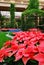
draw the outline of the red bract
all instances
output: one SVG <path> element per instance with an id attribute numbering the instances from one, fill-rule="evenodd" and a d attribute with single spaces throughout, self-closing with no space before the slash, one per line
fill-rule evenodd
<path id="1" fill-rule="evenodd" d="M 8 41 L 3 45 L 6 47 L 8 47 L 11 43 L 10 39 L 9 41 Z"/>
<path id="2" fill-rule="evenodd" d="M 36 60 L 39 62 L 39 65 L 44 65 L 44 32 L 43 34 L 40 30 L 34 29 L 29 30 L 31 31 L 19 32 L 15 33 L 15 35 L 13 39 L 9 41 L 6 42 L 2 48 L 1 50 L 0 48 L 0 62 L 2 62 L 5 58 L 13 56 L 15 57 L 15 61 L 17 61 L 21 59 L 22 59 L 22 60 L 24 64 L 25 65 L 26 65 L 27 61 L 31 59 Z"/>
<path id="3" fill-rule="evenodd" d="M 26 65 L 27 61 L 31 58 L 25 57 L 23 57 L 22 60 L 24 64 L 25 65 Z"/>
<path id="4" fill-rule="evenodd" d="M 25 49 L 23 48 L 21 49 L 19 49 L 17 53 L 13 56 L 15 56 L 15 61 L 16 61 L 22 58 L 23 57 L 23 53 Z"/>
<path id="5" fill-rule="evenodd" d="M 44 65 L 44 62 L 39 62 L 39 65 Z"/>
<path id="6" fill-rule="evenodd" d="M 0 52 L 0 62 L 2 62 L 5 57 L 9 57 L 9 52 L 12 50 L 9 48 L 5 49 L 1 49 Z"/>
<path id="7" fill-rule="evenodd" d="M 4 50 L 0 50 L 0 62 L 2 62 L 4 57 L 4 53 L 2 53 L 6 51 L 3 49 Z"/>
<path id="8" fill-rule="evenodd" d="M 34 56 L 34 59 L 38 61 L 39 61 L 39 65 L 44 65 L 44 53 L 38 53 L 38 54 Z"/>

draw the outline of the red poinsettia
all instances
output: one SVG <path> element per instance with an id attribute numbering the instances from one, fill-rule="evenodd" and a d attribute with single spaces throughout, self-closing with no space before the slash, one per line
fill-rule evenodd
<path id="1" fill-rule="evenodd" d="M 22 60 L 24 64 L 25 65 L 26 65 L 27 61 L 31 59 L 33 60 L 37 60 L 39 63 L 37 64 L 42 65 L 44 65 L 44 32 L 43 34 L 40 30 L 34 29 L 30 29 L 30 31 L 19 32 L 15 33 L 15 35 L 13 39 L 6 42 L 2 48 L 0 50 L 0 62 L 2 62 L 5 58 L 13 56 L 15 57 L 15 61 L 17 61 L 21 59 L 22 59 Z"/>

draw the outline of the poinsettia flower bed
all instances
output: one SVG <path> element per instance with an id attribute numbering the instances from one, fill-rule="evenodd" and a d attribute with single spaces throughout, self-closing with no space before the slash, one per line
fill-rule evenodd
<path id="1" fill-rule="evenodd" d="M 6 42 L 5 42 L 4 46 L 0 49 L 0 62 L 4 62 L 4 59 L 9 57 L 14 56 L 14 60 L 15 62 L 21 59 L 22 59 L 22 60 L 24 64 L 25 65 L 27 64 L 28 60 L 31 60 L 29 59 L 38 61 L 38 65 L 44 65 L 44 33 L 41 33 L 43 32 L 36 30 L 38 29 L 31 29 L 33 30 L 23 32 L 19 32 L 15 33 L 15 35 L 13 39 Z"/>

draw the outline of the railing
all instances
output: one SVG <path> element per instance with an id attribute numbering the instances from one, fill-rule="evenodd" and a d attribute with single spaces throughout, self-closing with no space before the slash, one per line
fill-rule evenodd
<path id="1" fill-rule="evenodd" d="M 21 0 L 23 1 L 19 0 L 0 0 L 0 2 L 5 2 L 9 3 L 13 2 L 14 3 L 23 3 L 21 4 L 25 3 L 29 3 L 28 2 L 27 0 Z"/>
<path id="2" fill-rule="evenodd" d="M 30 0 L 0 0 L 0 5 L 3 4 L 5 4 L 6 7 L 6 4 L 15 3 L 15 7 L 16 6 L 18 5 L 19 8 L 20 6 L 23 7 L 23 5 L 25 9 L 26 8 L 28 4 L 28 1 Z M 40 9 L 44 7 L 44 1 L 41 0 L 39 4 L 41 6 L 39 7 Z"/>

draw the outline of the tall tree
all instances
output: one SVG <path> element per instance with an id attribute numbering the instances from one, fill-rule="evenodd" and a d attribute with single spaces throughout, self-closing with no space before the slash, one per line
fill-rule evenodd
<path id="1" fill-rule="evenodd" d="M 29 0 L 28 10 L 29 9 L 39 9 L 39 0 Z"/>
<path id="2" fill-rule="evenodd" d="M 21 25 L 21 29 L 24 30 L 28 30 L 29 28 L 33 28 L 37 26 L 38 26 L 40 21 L 38 19 L 42 16 L 44 16 L 44 11 L 43 11 L 39 9 L 39 0 L 29 0 L 29 3 L 27 8 L 22 14 L 21 20 L 22 18 Z"/>
<path id="3" fill-rule="evenodd" d="M 15 10 L 15 4 L 13 3 L 11 3 L 10 10 L 10 20 L 11 22 L 10 27 L 13 28 L 15 27 L 15 12 L 14 14 Z"/>

